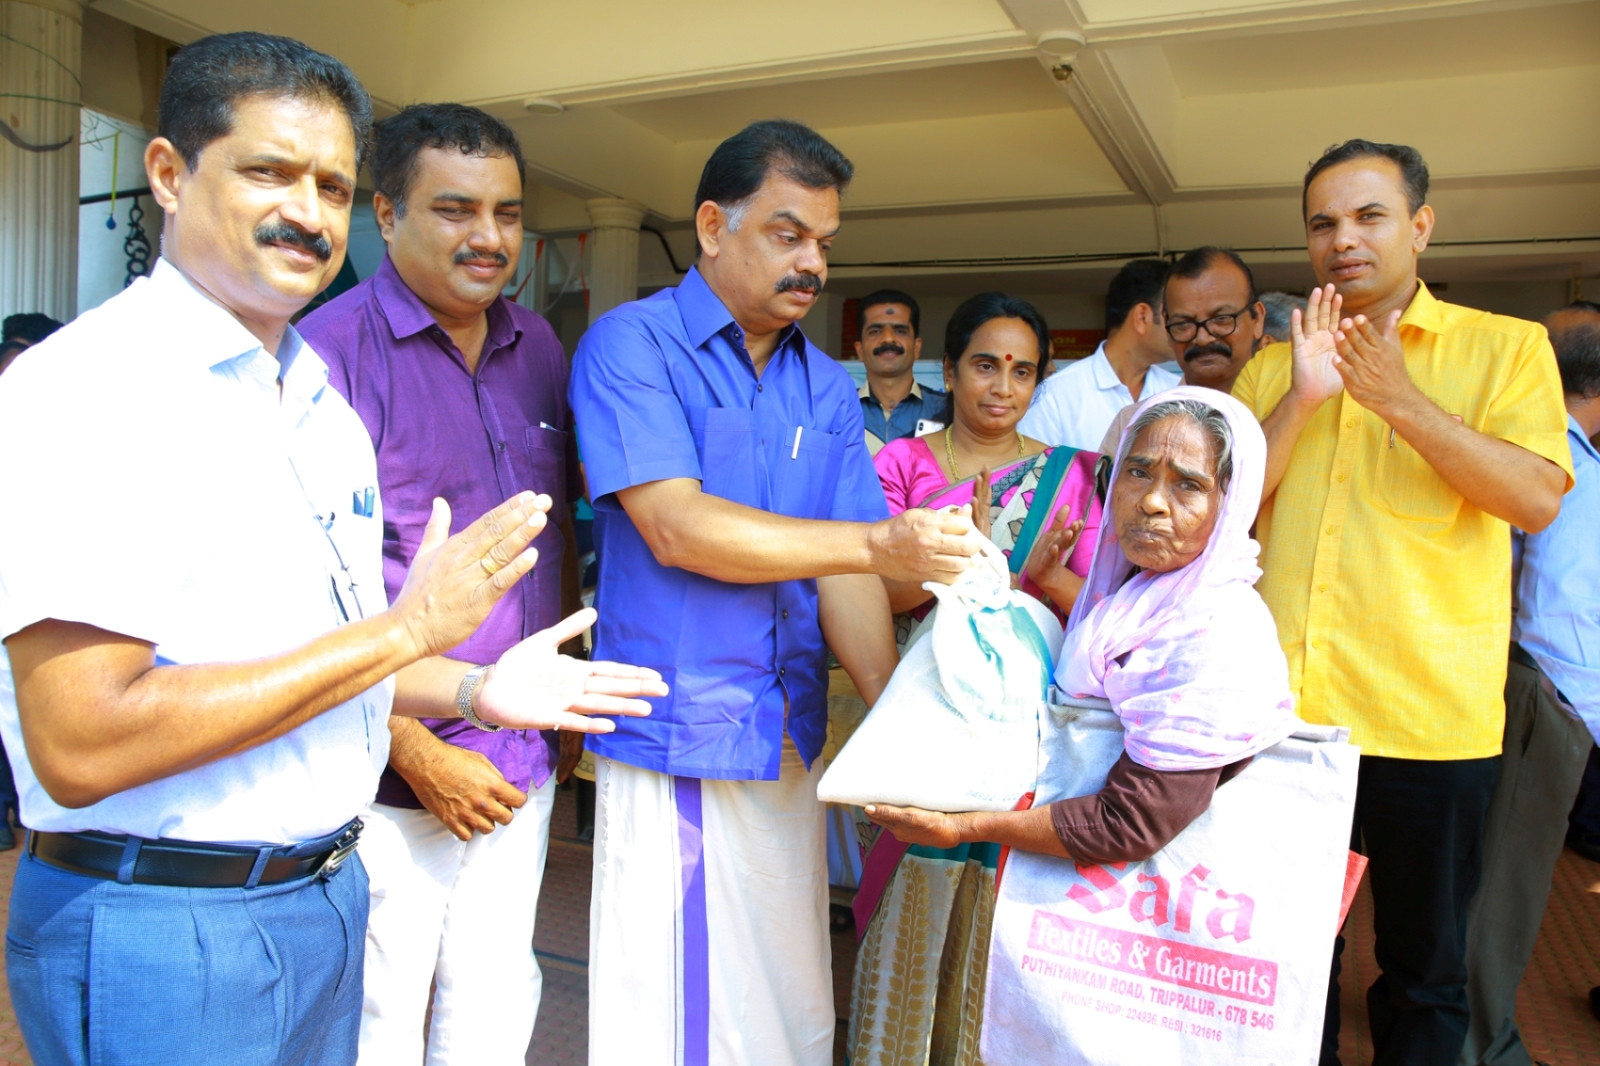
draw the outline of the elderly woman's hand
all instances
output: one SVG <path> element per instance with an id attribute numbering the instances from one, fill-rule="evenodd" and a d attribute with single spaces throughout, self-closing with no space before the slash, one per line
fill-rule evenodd
<path id="1" fill-rule="evenodd" d="M 1084 579 L 1068 569 L 1067 560 L 1084 528 L 1083 520 L 1069 521 L 1070 515 L 1064 507 L 1056 515 L 1049 528 L 1038 536 L 1028 558 L 1025 569 L 1028 576 L 1063 612 L 1070 611 L 1084 584 Z"/>
<path id="2" fill-rule="evenodd" d="M 890 831 L 901 842 L 943 848 L 951 848 L 963 843 L 963 815 L 929 811 L 912 807 L 899 807 L 883 804 L 865 806 L 865 811 L 870 820 Z"/>

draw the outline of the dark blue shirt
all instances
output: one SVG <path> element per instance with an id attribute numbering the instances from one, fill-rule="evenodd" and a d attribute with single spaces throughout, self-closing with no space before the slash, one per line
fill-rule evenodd
<path id="1" fill-rule="evenodd" d="M 677 287 L 609 311 L 584 334 L 574 360 L 570 399 L 579 429 L 594 510 L 599 566 L 595 656 L 659 669 L 671 689 L 646 719 L 618 718 L 616 732 L 588 737 L 589 748 L 601 755 L 657 772 L 703 778 L 776 780 L 785 727 L 808 764 L 820 753 L 827 724 L 827 653 L 820 628 L 815 580 L 736 585 L 660 564 L 614 494 L 620 489 L 671 478 L 698 478 L 704 491 L 750 507 L 799 518 L 872 521 L 888 516 L 884 497 L 866 448 L 859 400 L 848 373 L 790 326 L 758 379 L 739 325 L 694 268 Z"/>
<path id="2" fill-rule="evenodd" d="M 947 392 L 924 387 L 914 381 L 911 392 L 896 405 L 886 418 L 880 401 L 871 393 L 870 384 L 863 384 L 858 392 L 866 433 L 877 439 L 877 444 L 868 444 L 872 451 L 894 440 L 915 435 L 920 420 L 942 420 L 948 399 Z"/>

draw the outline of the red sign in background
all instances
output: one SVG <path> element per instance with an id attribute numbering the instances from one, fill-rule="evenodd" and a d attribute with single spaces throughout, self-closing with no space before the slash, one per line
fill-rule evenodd
<path id="1" fill-rule="evenodd" d="M 1051 330 L 1052 358 L 1058 361 L 1071 361 L 1091 355 L 1105 337 L 1104 330 Z M 857 329 L 857 298 L 848 298 L 843 303 L 840 347 L 835 357 L 845 360 L 855 360 L 855 344 L 859 337 Z M 924 355 L 928 358 L 940 358 L 939 341 L 931 345 L 924 343 Z"/>

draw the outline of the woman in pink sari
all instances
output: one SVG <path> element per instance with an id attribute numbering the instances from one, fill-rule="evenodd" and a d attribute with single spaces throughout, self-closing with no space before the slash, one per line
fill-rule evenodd
<path id="1" fill-rule="evenodd" d="M 969 505 L 978 500 L 973 522 L 1007 555 L 1015 584 L 1066 616 L 1083 586 L 1100 526 L 1095 453 L 1048 447 L 1019 433 L 1017 426 L 1050 362 L 1050 337 L 1044 320 L 1030 303 L 999 293 L 985 293 L 967 300 L 954 313 L 945 332 L 944 379 L 952 401 L 945 428 L 922 437 L 897 439 L 880 450 L 874 460 L 892 511 Z M 864 819 L 858 823 L 867 852 L 854 907 L 860 944 L 855 975 L 850 1046 L 851 1062 L 880 1064 L 975 1063 L 1000 845 L 976 840 L 945 848 L 909 846 Z M 910 642 L 932 608 L 932 594 L 916 585 L 889 585 L 901 647 Z"/>
<path id="2" fill-rule="evenodd" d="M 1094 492 L 1097 453 L 1050 447 L 1022 435 L 1017 427 L 1050 363 L 1050 336 L 1044 319 L 1029 302 L 995 292 L 973 296 L 956 309 L 946 328 L 943 383 L 951 398 L 943 429 L 920 437 L 899 439 L 883 447 L 874 460 L 891 511 L 968 505 L 987 489 L 989 507 L 974 510 L 974 523 L 1008 555 L 1016 584 L 1057 609 L 1064 621 L 1087 572 L 1100 511 Z M 890 584 L 891 605 L 897 613 L 925 614 L 933 595 L 917 585 Z"/>

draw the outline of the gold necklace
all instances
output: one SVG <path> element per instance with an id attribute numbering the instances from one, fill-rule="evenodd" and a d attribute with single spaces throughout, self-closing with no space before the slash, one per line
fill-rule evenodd
<path id="1" fill-rule="evenodd" d="M 954 481 L 960 481 L 962 478 L 954 456 L 952 439 L 953 425 L 946 427 L 945 439 L 947 458 Z M 1023 435 L 1017 430 L 1018 455 L 1019 459 L 1025 457 L 1025 444 Z"/>

